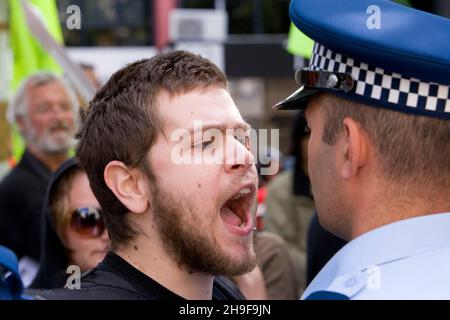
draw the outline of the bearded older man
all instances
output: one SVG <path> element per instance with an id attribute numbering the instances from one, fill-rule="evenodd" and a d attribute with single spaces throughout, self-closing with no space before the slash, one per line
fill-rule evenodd
<path id="1" fill-rule="evenodd" d="M 51 174 L 66 160 L 69 150 L 73 145 L 76 127 L 75 122 L 77 103 L 76 97 L 64 80 L 53 74 L 46 72 L 41 72 L 31 76 L 24 80 L 17 90 L 9 105 L 7 117 L 12 124 L 16 124 L 26 144 L 26 149 L 19 163 L 2 181 L 0 185 L 0 244 L 11 248 L 22 261 L 27 261 L 26 265 L 33 266 L 39 258 L 40 242 L 40 218 L 45 191 Z"/>

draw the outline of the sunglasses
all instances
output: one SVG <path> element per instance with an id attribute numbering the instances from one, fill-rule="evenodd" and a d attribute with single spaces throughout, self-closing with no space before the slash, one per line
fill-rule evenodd
<path id="1" fill-rule="evenodd" d="M 84 207 L 75 209 L 72 214 L 70 224 L 71 229 L 78 233 L 81 236 L 85 238 L 96 238 L 101 236 L 104 232 L 105 228 L 102 216 L 102 210 L 92 207 Z"/>

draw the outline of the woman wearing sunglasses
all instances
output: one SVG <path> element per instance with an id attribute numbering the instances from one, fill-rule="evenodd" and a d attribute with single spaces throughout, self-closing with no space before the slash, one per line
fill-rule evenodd
<path id="1" fill-rule="evenodd" d="M 38 274 L 30 287 L 35 288 L 61 288 L 65 286 L 68 277 L 67 268 L 71 265 L 77 265 L 82 273 L 96 266 L 105 256 L 109 247 L 109 238 L 103 222 L 101 208 L 90 187 L 86 174 L 78 165 L 75 159 L 69 159 L 54 174 L 47 190 L 46 202 L 44 206 L 45 218 L 43 232 L 41 254 L 41 264 Z"/>

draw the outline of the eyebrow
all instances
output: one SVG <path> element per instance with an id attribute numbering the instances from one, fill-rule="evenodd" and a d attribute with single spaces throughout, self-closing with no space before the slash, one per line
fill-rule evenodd
<path id="1" fill-rule="evenodd" d="M 241 129 L 245 131 L 251 129 L 251 125 L 245 122 L 240 122 L 234 123 L 230 125 L 223 123 L 214 123 L 208 122 L 206 123 L 202 123 L 201 129 L 204 131 L 212 129 L 217 129 L 223 132 L 224 132 L 228 129 Z M 189 133 L 194 133 L 196 129 L 193 128 L 189 129 Z"/>

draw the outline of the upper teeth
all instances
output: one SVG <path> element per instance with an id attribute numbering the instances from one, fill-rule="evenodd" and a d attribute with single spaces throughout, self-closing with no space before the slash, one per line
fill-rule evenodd
<path id="1" fill-rule="evenodd" d="M 237 193 L 231 200 L 235 200 L 239 199 L 243 197 L 251 192 L 250 188 L 246 187 L 247 188 L 244 188 Z"/>

